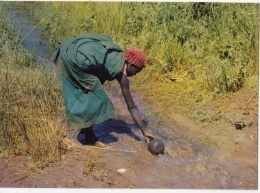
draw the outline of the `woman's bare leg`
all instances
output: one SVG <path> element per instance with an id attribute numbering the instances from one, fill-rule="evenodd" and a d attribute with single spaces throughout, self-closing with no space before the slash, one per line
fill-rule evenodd
<path id="1" fill-rule="evenodd" d="M 101 142 L 99 141 L 98 140 L 95 135 L 93 131 L 93 127 L 92 126 L 88 128 L 84 128 L 83 131 L 83 132 L 86 136 L 86 145 L 92 145 L 104 148 L 107 148 L 107 146 Z"/>
<path id="2" fill-rule="evenodd" d="M 103 148 L 107 148 L 107 146 L 98 140 L 95 135 L 92 127 L 88 127 L 90 128 L 79 129 L 71 130 L 70 134 L 66 137 L 66 140 L 71 144 L 77 147 L 83 148 L 84 147 L 82 143 L 79 141 L 78 137 L 80 133 L 85 134 L 86 138 L 86 144 L 83 144 L 86 145 L 92 145 Z"/>

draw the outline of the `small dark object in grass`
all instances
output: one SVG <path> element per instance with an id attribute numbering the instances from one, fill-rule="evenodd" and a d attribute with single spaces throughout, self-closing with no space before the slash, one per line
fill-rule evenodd
<path id="1" fill-rule="evenodd" d="M 236 122 L 238 123 L 235 123 L 236 130 L 243 130 L 241 129 L 245 127 L 245 124 L 241 122 Z"/>
<path id="2" fill-rule="evenodd" d="M 154 139 L 150 141 L 148 145 L 148 148 L 151 153 L 155 155 L 162 154 L 163 154 L 164 150 L 165 147 L 163 142 L 161 140 L 157 139 Z"/>

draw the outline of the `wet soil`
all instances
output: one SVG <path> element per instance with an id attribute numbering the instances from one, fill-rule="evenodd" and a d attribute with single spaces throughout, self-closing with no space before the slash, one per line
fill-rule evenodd
<path id="1" fill-rule="evenodd" d="M 152 134 L 165 143 L 167 152 L 163 155 L 155 156 L 149 153 L 146 143 L 141 140 L 141 133 L 128 111 L 123 98 L 120 92 L 117 88 L 117 83 L 106 84 L 106 91 L 112 102 L 116 111 L 116 116 L 113 118 L 95 126 L 94 131 L 97 137 L 111 148 L 106 150 L 90 147 L 84 149 L 68 148 L 67 153 L 63 155 L 60 163 L 52 163 L 47 167 L 40 170 L 34 167 L 29 157 L 12 157 L 8 159 L 0 159 L 0 187 L 23 187 L 46 188 L 133 188 L 188 189 L 257 189 L 258 168 L 257 165 L 257 120 L 245 129 L 241 130 L 235 130 L 233 124 L 222 123 L 224 128 L 238 136 L 233 139 L 239 147 L 243 149 L 242 154 L 242 158 L 234 153 L 231 148 L 225 148 L 224 145 L 231 146 L 230 138 L 227 136 L 225 140 L 219 139 L 220 143 L 226 140 L 226 144 L 220 144 L 210 143 L 211 139 L 207 133 L 207 127 L 203 127 L 180 115 L 173 115 L 174 121 L 169 120 L 168 123 L 159 124 L 156 116 L 146 116 L 147 107 L 137 93 L 133 92 L 133 96 L 135 101 L 138 105 L 144 121 L 149 127 Z M 34 54 L 40 59 L 44 58 L 41 62 L 47 61 L 50 55 L 47 51 L 47 44 L 38 32 L 38 36 L 28 34 L 29 40 L 25 39 L 24 46 L 29 46 L 29 51 L 33 46 Z M 11 17 L 15 20 L 14 25 L 26 34 L 36 25 L 29 22 L 30 16 L 25 12 L 10 11 Z M 249 141 L 247 138 L 253 135 L 254 140 Z M 33 31 L 38 31 L 37 27 Z M 249 154 L 244 153 L 248 150 Z"/>

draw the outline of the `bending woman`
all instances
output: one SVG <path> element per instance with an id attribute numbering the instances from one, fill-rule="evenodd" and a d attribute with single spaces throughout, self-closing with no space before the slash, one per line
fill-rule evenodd
<path id="1" fill-rule="evenodd" d="M 103 87 L 104 82 L 107 80 L 111 81 L 116 79 L 119 83 L 129 111 L 141 130 L 146 140 L 153 139 L 154 137 L 146 133 L 146 129 L 139 113 L 138 108 L 134 102 L 129 89 L 129 81 L 127 77 L 133 76 L 140 72 L 145 66 L 145 58 L 141 51 L 135 48 L 130 49 L 125 55 L 119 46 L 113 42 L 111 37 L 107 35 L 95 34 L 84 34 L 86 35 L 77 36 L 63 42 L 56 50 L 52 58 L 53 61 L 62 75 L 62 79 L 68 127 L 70 131 L 67 141 L 79 147 L 83 147 L 83 146 L 78 139 L 79 133 L 85 133 L 88 145 L 93 145 L 101 147 L 106 147 L 102 142 L 98 141 L 92 129 L 93 125 L 100 123 L 113 117 L 115 114 L 114 108 Z"/>

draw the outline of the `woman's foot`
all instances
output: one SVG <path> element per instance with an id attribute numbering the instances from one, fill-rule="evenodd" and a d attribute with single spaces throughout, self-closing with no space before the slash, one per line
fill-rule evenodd
<path id="1" fill-rule="evenodd" d="M 77 139 L 71 139 L 67 137 L 65 139 L 67 143 L 68 143 L 74 147 L 80 148 L 84 148 L 83 144 Z"/>
<path id="2" fill-rule="evenodd" d="M 84 145 L 97 146 L 95 147 L 106 148 L 110 148 L 103 143 L 97 139 L 93 131 L 92 127 L 88 128 L 83 129 L 82 133 L 84 133 L 86 137 L 86 144 Z"/>
<path id="3" fill-rule="evenodd" d="M 99 141 L 96 141 L 94 145 L 94 146 L 102 148 L 110 148 L 110 147 Z"/>
<path id="4" fill-rule="evenodd" d="M 66 142 L 67 142 L 71 145 L 79 148 L 83 148 L 83 144 L 79 141 L 78 136 L 82 130 L 83 129 L 74 129 L 76 130 L 72 130 L 69 135 L 65 138 Z"/>
<path id="5" fill-rule="evenodd" d="M 97 146 L 95 147 L 106 148 L 110 148 L 103 143 L 99 141 L 98 140 L 95 135 L 92 129 L 92 127 L 88 128 L 82 129 L 76 129 L 71 131 L 69 135 L 65 138 L 66 142 L 67 142 L 71 145 L 78 148 L 84 148 L 84 145 Z M 84 142 L 79 141 L 78 136 L 79 138 L 79 134 L 85 134 L 86 138 L 86 140 L 84 140 Z"/>

